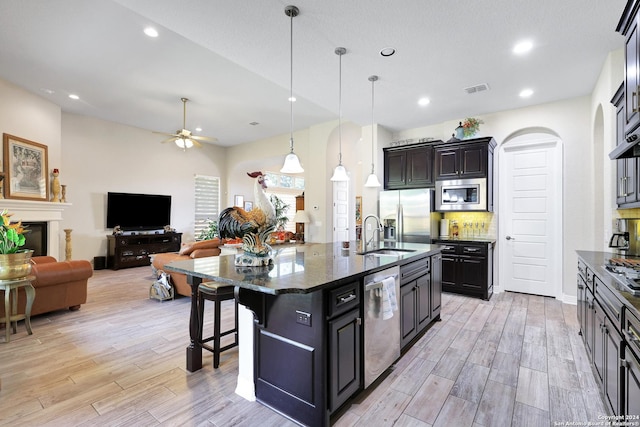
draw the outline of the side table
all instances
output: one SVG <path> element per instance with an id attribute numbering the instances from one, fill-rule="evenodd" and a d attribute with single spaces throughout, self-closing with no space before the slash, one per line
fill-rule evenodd
<path id="1" fill-rule="evenodd" d="M 4 301 L 5 311 L 5 319 L 0 319 L 0 323 L 5 323 L 6 332 L 5 341 L 6 343 L 10 342 L 11 326 L 13 330 L 13 333 L 17 333 L 17 322 L 20 320 L 25 320 L 26 330 L 30 336 L 32 333 L 30 319 L 31 311 L 35 295 L 35 290 L 31 282 L 35 279 L 35 276 L 28 276 L 22 278 L 10 280 L 0 280 L 0 290 L 3 290 L 5 295 Z M 18 292 L 18 288 L 24 288 L 26 297 L 26 305 L 24 314 L 18 314 L 17 306 Z"/>

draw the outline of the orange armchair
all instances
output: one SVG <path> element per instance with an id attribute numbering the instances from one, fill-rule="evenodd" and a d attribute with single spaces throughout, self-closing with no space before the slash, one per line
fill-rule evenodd
<path id="1" fill-rule="evenodd" d="M 222 243 L 218 238 L 213 239 L 188 243 L 183 243 L 178 253 L 159 253 L 154 255 L 152 263 L 153 267 L 157 270 L 162 270 L 169 274 L 172 282 L 175 288 L 175 292 L 184 296 L 191 296 L 191 287 L 187 282 L 187 278 L 185 274 L 165 270 L 164 266 L 171 262 L 183 259 L 193 259 L 220 255 L 221 251 L 219 247 Z"/>

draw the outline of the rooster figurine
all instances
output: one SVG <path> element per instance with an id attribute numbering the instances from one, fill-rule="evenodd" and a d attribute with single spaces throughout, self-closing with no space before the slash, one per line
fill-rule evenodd
<path id="1" fill-rule="evenodd" d="M 219 216 L 218 229 L 221 238 L 242 238 L 244 254 L 237 255 L 235 265 L 256 266 L 262 266 L 272 264 L 271 247 L 266 243 L 276 224 L 276 217 L 275 208 L 263 190 L 267 188 L 264 175 L 260 172 L 246 173 L 250 177 L 255 178 L 254 193 L 254 206 L 249 212 L 237 206 L 224 209 Z"/>

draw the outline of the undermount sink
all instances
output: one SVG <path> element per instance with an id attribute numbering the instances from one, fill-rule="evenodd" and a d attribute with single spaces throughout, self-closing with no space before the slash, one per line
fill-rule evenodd
<path id="1" fill-rule="evenodd" d="M 379 248 L 381 249 L 376 249 L 363 252 L 358 252 L 359 255 L 388 256 L 403 256 L 416 251 L 416 250 L 407 249 L 389 248 Z"/>

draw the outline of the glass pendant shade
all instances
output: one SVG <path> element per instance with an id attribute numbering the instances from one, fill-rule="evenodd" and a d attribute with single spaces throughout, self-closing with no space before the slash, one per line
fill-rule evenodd
<path id="1" fill-rule="evenodd" d="M 330 180 L 335 182 L 344 181 L 349 181 L 349 177 L 347 173 L 346 168 L 340 164 L 334 170 L 333 176 L 332 176 Z"/>
<path id="2" fill-rule="evenodd" d="M 305 172 L 301 165 L 298 157 L 292 150 L 285 158 L 284 164 L 280 171 L 280 172 L 285 173 L 300 173 Z"/>
<path id="3" fill-rule="evenodd" d="M 381 185 L 379 181 L 377 176 L 373 173 L 371 173 L 368 177 L 366 182 L 365 183 L 365 187 L 380 187 Z"/>

